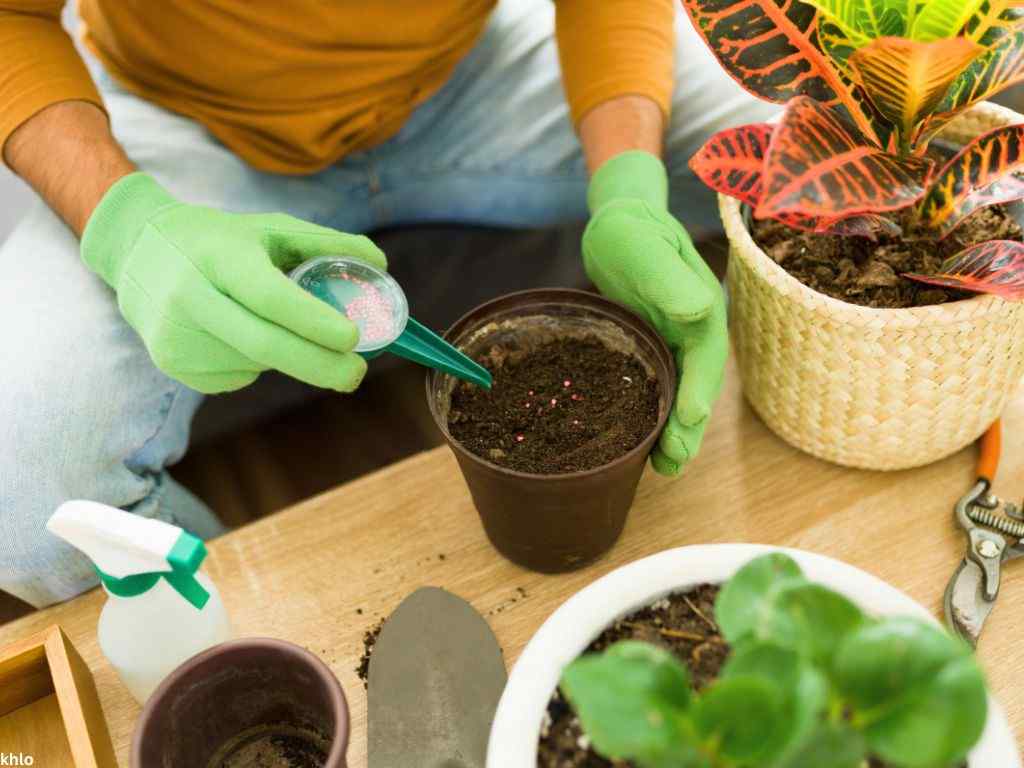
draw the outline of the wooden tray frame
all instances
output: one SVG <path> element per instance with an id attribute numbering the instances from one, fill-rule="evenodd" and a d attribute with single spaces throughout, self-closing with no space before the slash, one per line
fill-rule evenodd
<path id="1" fill-rule="evenodd" d="M 115 753 L 90 670 L 60 627 L 55 624 L 36 634 L 25 638 L 0 649 L 0 717 L 52 694 L 56 696 L 75 768 L 116 768 Z"/>

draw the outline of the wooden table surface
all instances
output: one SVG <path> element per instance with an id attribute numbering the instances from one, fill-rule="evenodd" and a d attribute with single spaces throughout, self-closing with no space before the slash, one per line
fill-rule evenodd
<path id="1" fill-rule="evenodd" d="M 455 461 L 446 447 L 427 452 L 278 513 L 212 542 L 206 568 L 220 588 L 238 636 L 275 636 L 295 642 L 319 654 L 337 674 L 348 696 L 354 726 L 348 761 L 355 768 L 366 765 L 366 696 L 354 670 L 363 653 L 363 633 L 420 585 L 439 585 L 469 600 L 491 623 L 510 666 L 539 625 L 569 595 L 615 567 L 666 548 L 707 542 L 749 542 L 793 546 L 840 558 L 897 586 L 940 616 L 944 587 L 964 554 L 964 537 L 953 521 L 952 506 L 974 481 L 974 449 L 922 469 L 896 473 L 866 473 L 825 464 L 790 448 L 766 429 L 741 399 L 734 365 L 702 451 L 684 477 L 673 481 L 646 472 L 622 538 L 607 557 L 580 572 L 555 577 L 531 573 L 504 560 L 487 542 Z M 126 767 L 133 724 L 139 710 L 98 650 L 94 632 L 103 597 L 96 591 L 0 628 L 0 646 L 56 622 L 63 627 L 93 671 L 120 764 Z M 985 630 L 979 651 L 994 691 L 1008 713 L 1018 740 L 1024 742 L 1024 564 L 1006 569 L 1001 599 Z M 1024 442 L 1015 437 L 1024 426 L 1024 392 L 1005 413 L 1004 459 L 995 490 L 1012 498 L 1024 494 Z"/>

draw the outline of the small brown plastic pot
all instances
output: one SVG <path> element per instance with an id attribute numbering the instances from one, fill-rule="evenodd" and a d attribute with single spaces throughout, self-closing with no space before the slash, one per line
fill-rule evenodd
<path id="1" fill-rule="evenodd" d="M 174 670 L 156 689 L 146 703 L 135 728 L 131 751 L 131 768 L 206 768 L 216 759 L 217 764 L 250 734 L 282 726 L 316 730 L 330 744 L 324 768 L 346 768 L 345 756 L 349 735 L 349 717 L 346 699 L 337 678 L 319 658 L 294 644 L 270 638 L 251 638 L 225 642 L 196 655 Z"/>
<path id="2" fill-rule="evenodd" d="M 546 475 L 525 473 L 503 468 L 471 452 L 451 436 L 447 424 L 452 392 L 457 382 L 447 374 L 432 370 L 427 377 L 427 398 L 432 415 L 456 457 L 490 541 L 507 559 L 534 571 L 552 573 L 576 570 L 595 560 L 611 548 L 622 532 L 644 465 L 667 420 L 676 389 L 676 371 L 672 355 L 662 339 L 644 320 L 625 308 L 596 294 L 568 289 L 537 289 L 509 294 L 480 305 L 463 316 L 444 334 L 446 339 L 476 359 L 496 343 L 508 348 L 525 350 L 555 339 L 596 337 L 612 349 L 633 354 L 658 381 L 660 400 L 658 424 L 637 448 L 602 466 L 586 471 Z"/>

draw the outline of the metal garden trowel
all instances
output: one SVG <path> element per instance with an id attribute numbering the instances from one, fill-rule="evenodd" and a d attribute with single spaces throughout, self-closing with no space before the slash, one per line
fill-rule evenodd
<path id="1" fill-rule="evenodd" d="M 466 601 L 440 588 L 424 587 L 407 597 L 385 623 L 373 649 L 369 667 L 368 708 L 368 768 L 484 768 L 490 726 L 507 678 L 500 648 L 488 624 Z"/>

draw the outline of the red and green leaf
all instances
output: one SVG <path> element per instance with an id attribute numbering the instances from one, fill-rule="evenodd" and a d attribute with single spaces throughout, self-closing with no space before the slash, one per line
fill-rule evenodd
<path id="1" fill-rule="evenodd" d="M 865 91 L 878 110 L 891 122 L 898 126 L 908 143 L 918 124 L 932 113 L 945 96 L 951 84 L 984 50 L 980 45 L 962 37 L 923 42 L 897 37 L 881 37 L 856 50 L 847 60 L 854 79 Z"/>
<path id="2" fill-rule="evenodd" d="M 878 38 L 906 36 L 909 11 L 908 0 L 804 0 L 819 8 L 818 33 L 818 44 L 845 75 L 849 75 L 848 58 L 859 48 Z"/>
<path id="3" fill-rule="evenodd" d="M 847 77 L 849 73 L 848 59 L 858 48 L 860 44 L 850 39 L 839 26 L 822 18 L 819 22 L 817 39 L 820 46 L 833 62 Z"/>
<path id="4" fill-rule="evenodd" d="M 733 197 L 755 208 L 760 201 L 762 189 L 762 168 L 774 129 L 771 124 L 752 124 L 722 131 L 712 137 L 689 161 L 690 168 L 708 186 L 716 191 Z M 899 227 L 892 222 L 879 216 L 868 214 L 826 219 L 807 217 L 794 213 L 779 215 L 778 220 L 794 228 L 818 233 L 876 238 L 879 233 L 899 234 Z"/>
<path id="5" fill-rule="evenodd" d="M 964 31 L 969 38 L 978 42 L 987 47 L 992 45 L 1004 36 L 1019 31 L 1024 11 L 1019 0 L 986 0 L 968 22 Z"/>
<path id="6" fill-rule="evenodd" d="M 863 134 L 837 114 L 808 97 L 798 97 L 790 102 L 774 134 L 765 161 L 762 198 L 755 212 L 757 218 L 776 218 L 787 213 L 834 220 L 856 214 L 896 210 L 914 204 L 924 195 L 933 167 L 931 160 L 915 157 L 901 157 L 887 153 L 871 143 Z"/>
<path id="7" fill-rule="evenodd" d="M 955 255 L 942 264 L 939 275 L 926 275 L 908 273 L 903 276 L 922 283 L 978 293 L 994 294 L 1010 301 L 1024 301 L 1024 243 L 1016 241 L 996 240 L 970 247 Z"/>
<path id="8" fill-rule="evenodd" d="M 857 236 L 866 237 L 875 240 L 879 234 L 895 237 L 902 235 L 902 229 L 897 223 L 886 217 L 876 214 L 866 213 L 868 214 L 860 214 L 836 220 L 817 230 L 822 233 L 843 236 Z"/>
<path id="9" fill-rule="evenodd" d="M 966 37 L 981 43 L 986 49 L 953 82 L 936 111 L 920 128 L 913 142 L 921 154 L 928 144 L 950 120 L 972 105 L 987 99 L 1024 80 L 1024 8 L 1019 0 L 989 0 L 966 26 Z"/>
<path id="10" fill-rule="evenodd" d="M 820 234 L 848 237 L 853 236 L 865 237 L 875 241 L 880 234 L 895 236 L 902 234 L 901 228 L 893 221 L 877 214 L 857 214 L 836 219 L 826 219 L 807 217 L 796 214 L 781 214 L 774 219 L 793 228 Z"/>
<path id="11" fill-rule="evenodd" d="M 975 210 L 984 206 L 1024 199 L 1024 180 L 1014 174 L 1024 168 L 1024 124 L 996 129 L 977 138 L 961 150 L 941 171 L 920 204 L 919 217 L 922 222 L 944 236 L 948 234 Z"/>
<path id="12" fill-rule="evenodd" d="M 937 110 L 940 114 L 935 117 L 938 122 L 944 122 L 971 105 L 986 99 L 1024 79 L 1024 30 L 1019 29 L 1011 34 L 1006 34 L 983 53 L 954 80 Z"/>
<path id="13" fill-rule="evenodd" d="M 682 0 L 695 27 L 728 73 L 741 85 L 756 96 L 777 103 L 785 103 L 797 96 L 806 95 L 826 105 L 841 106 L 865 135 L 877 139 L 877 132 L 870 113 L 857 98 L 852 85 L 829 60 L 817 44 L 817 9 L 799 0 Z"/>
<path id="14" fill-rule="evenodd" d="M 760 200 L 762 172 L 765 156 L 775 127 L 768 124 L 752 124 L 722 131 L 712 137 L 689 161 L 689 166 L 705 184 L 716 191 L 736 198 L 755 207 Z"/>
<path id="15" fill-rule="evenodd" d="M 864 22 L 870 22 L 875 21 L 870 12 L 874 10 L 875 5 L 857 0 L 802 0 L 806 3 L 816 8 L 819 12 L 819 26 L 825 22 L 829 22 L 854 45 L 860 45 L 869 41 L 873 37 L 871 27 L 865 28 Z"/>

